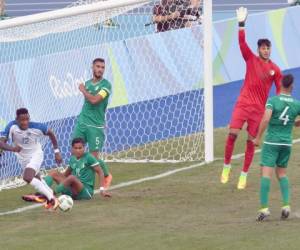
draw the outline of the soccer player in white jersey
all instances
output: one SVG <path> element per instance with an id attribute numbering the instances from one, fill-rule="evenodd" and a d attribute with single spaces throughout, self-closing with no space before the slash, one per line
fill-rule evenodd
<path id="1" fill-rule="evenodd" d="M 47 198 L 47 202 L 45 204 L 45 208 L 55 210 L 59 204 L 58 199 L 54 196 L 53 192 L 42 178 L 40 178 L 40 168 L 43 161 L 44 155 L 40 141 L 43 136 L 48 136 L 50 139 L 53 145 L 55 155 L 55 159 L 58 164 L 62 163 L 62 158 L 58 146 L 57 140 L 53 132 L 45 124 L 33 122 L 30 121 L 30 116 L 28 110 L 24 108 L 21 108 L 16 111 L 16 119 L 8 124 L 3 132 L 1 132 L 2 141 L 6 142 L 9 138 L 15 145 L 21 146 L 21 151 L 15 153 L 20 163 L 24 170 L 23 175 L 24 181 L 33 186 L 36 190 Z"/>

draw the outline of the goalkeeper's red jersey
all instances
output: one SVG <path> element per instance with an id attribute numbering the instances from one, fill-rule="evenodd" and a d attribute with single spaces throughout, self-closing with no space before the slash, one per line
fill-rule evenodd
<path id="1" fill-rule="evenodd" d="M 245 30 L 239 29 L 239 44 L 242 55 L 246 63 L 246 73 L 244 82 L 238 100 L 238 104 L 243 104 L 250 105 L 260 110 L 264 110 L 266 102 L 268 98 L 270 90 L 272 86 L 273 82 L 275 82 L 277 95 L 280 91 L 280 83 L 282 76 L 281 72 L 278 66 L 270 60 L 267 62 L 263 61 L 260 57 L 254 54 L 249 47 L 246 42 L 245 35 Z"/>

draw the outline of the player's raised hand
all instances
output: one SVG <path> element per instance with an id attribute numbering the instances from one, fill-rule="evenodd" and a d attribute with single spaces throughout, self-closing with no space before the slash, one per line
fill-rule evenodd
<path id="1" fill-rule="evenodd" d="M 55 154 L 55 160 L 58 165 L 60 165 L 63 161 L 62 162 L 62 157 L 60 153 L 60 152 L 56 153 Z"/>
<path id="2" fill-rule="evenodd" d="M 86 91 L 85 90 L 85 85 L 82 83 L 80 83 L 79 86 L 79 90 L 82 92 Z"/>
<path id="3" fill-rule="evenodd" d="M 240 27 L 244 27 L 245 25 L 245 24 L 248 14 L 247 8 L 241 7 L 236 10 L 237 18 L 238 22 Z"/>

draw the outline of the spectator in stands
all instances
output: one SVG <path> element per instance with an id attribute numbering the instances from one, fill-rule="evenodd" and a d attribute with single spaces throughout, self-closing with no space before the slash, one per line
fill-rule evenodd
<path id="1" fill-rule="evenodd" d="M 185 27 L 185 22 L 183 17 L 185 13 L 182 13 L 183 5 L 184 1 L 180 0 L 161 0 L 161 3 L 154 6 L 153 11 L 153 21 L 157 26 L 157 32 L 162 32 L 166 31 Z"/>
<path id="2" fill-rule="evenodd" d="M 200 0 L 188 0 L 188 5 L 185 9 L 185 13 L 184 18 L 186 20 L 185 27 L 190 27 L 202 23 L 202 7 L 201 9 L 202 1 Z"/>

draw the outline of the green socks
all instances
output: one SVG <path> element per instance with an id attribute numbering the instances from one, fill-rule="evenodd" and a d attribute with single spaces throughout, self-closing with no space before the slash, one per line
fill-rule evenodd
<path id="1" fill-rule="evenodd" d="M 261 177 L 260 197 L 261 207 L 262 208 L 268 208 L 269 204 L 269 199 L 270 185 L 271 181 L 270 178 L 265 177 Z M 289 181 L 287 176 L 280 178 L 279 181 L 282 197 L 283 202 L 283 206 L 288 206 L 290 201 L 289 186 Z"/>
<path id="2" fill-rule="evenodd" d="M 46 182 L 49 187 L 51 187 L 53 184 L 53 180 L 52 176 L 47 175 L 47 176 L 44 177 L 44 181 Z"/>
<path id="3" fill-rule="evenodd" d="M 270 178 L 265 177 L 261 177 L 260 194 L 261 209 L 262 208 L 268 208 L 269 204 L 269 199 L 270 185 L 271 181 Z"/>
<path id="4" fill-rule="evenodd" d="M 285 206 L 289 205 L 290 196 L 289 195 L 289 181 L 287 176 L 280 178 L 279 181 L 282 197 L 283 202 L 283 206 Z"/>
<path id="5" fill-rule="evenodd" d="M 110 174 L 109 173 L 108 166 L 107 165 L 103 160 L 99 159 L 98 161 L 103 172 L 105 178 L 106 177 Z"/>

